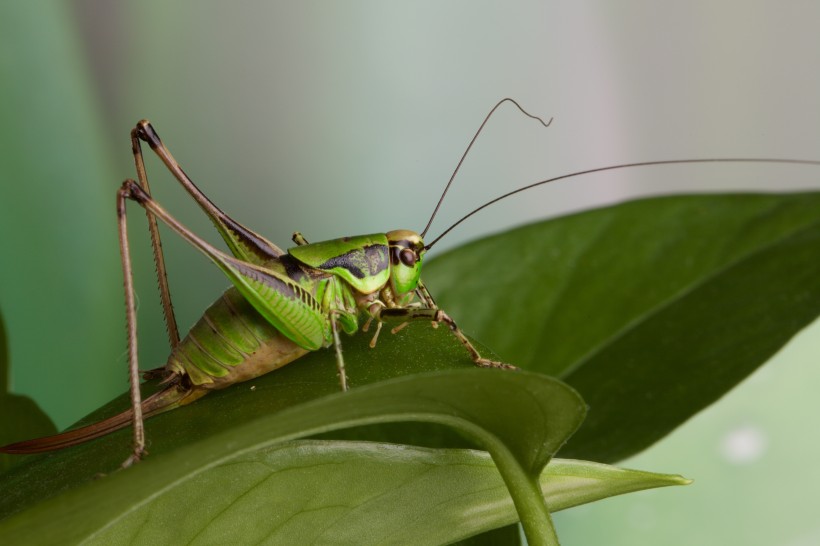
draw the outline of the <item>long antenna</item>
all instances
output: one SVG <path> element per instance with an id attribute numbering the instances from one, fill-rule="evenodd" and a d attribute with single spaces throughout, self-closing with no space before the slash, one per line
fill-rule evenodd
<path id="1" fill-rule="evenodd" d="M 524 109 L 516 100 L 508 97 L 501 100 L 491 109 L 472 138 L 469 144 L 460 159 L 437 203 L 437 204 L 429 220 L 421 234 L 422 239 L 430 227 L 454 179 L 466 157 L 477 138 L 492 115 L 503 103 L 508 102 L 512 103 L 525 115 L 540 122 L 544 127 L 548 127 L 552 121 L 552 117 L 548 122 L 544 122 L 542 118 L 531 114 Z"/>
<path id="2" fill-rule="evenodd" d="M 708 163 L 761 163 L 815 165 L 820 165 L 820 161 L 814 160 L 768 158 L 704 158 L 700 159 L 676 159 L 629 163 L 602 167 L 574 172 L 530 184 L 504 194 L 487 202 L 473 210 L 454 223 L 431 242 L 424 247 L 429 250 L 433 245 L 457 226 L 467 219 L 483 209 L 503 199 L 532 188 L 560 180 L 588 174 L 627 168 L 677 164 Z"/>

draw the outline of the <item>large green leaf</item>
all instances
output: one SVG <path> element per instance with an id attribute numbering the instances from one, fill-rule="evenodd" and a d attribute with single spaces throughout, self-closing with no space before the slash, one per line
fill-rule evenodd
<path id="1" fill-rule="evenodd" d="M 494 546 L 501 544 L 508 546 L 522 546 L 523 540 L 519 524 L 512 524 L 484 532 L 453 543 L 452 546 Z"/>
<path id="2" fill-rule="evenodd" d="M 464 329 L 491 347 L 506 360 L 525 368 L 557 375 L 578 389 L 591 408 L 586 423 L 561 453 L 574 457 L 614 462 L 647 447 L 701 409 L 710 404 L 762 364 L 820 312 L 820 193 L 775 195 L 706 195 L 647 199 L 534 224 L 470 244 L 440 256 L 426 268 L 425 279 L 442 307 L 458 320 Z"/>
<path id="3" fill-rule="evenodd" d="M 169 484 L 158 483 L 157 491 L 134 492 L 133 482 L 152 478 L 154 469 L 124 473 L 90 486 L 60 503 L 51 502 L 3 526 L 0 536 L 12 543 L 42 544 L 82 538 L 88 544 L 112 544 L 231 543 L 241 536 L 243 543 L 300 544 L 326 543 L 359 545 L 376 544 L 444 544 L 518 520 L 513 504 L 491 458 L 486 453 L 468 450 L 434 450 L 385 444 L 306 440 L 290 442 L 263 449 L 232 454 L 204 473 L 181 472 Z M 540 486 L 553 512 L 609 496 L 649 488 L 688 483 L 678 476 L 652 474 L 569 460 L 553 460 L 540 476 Z M 100 518 L 88 498 L 106 499 L 108 494 L 128 497 L 124 508 Z M 87 521 L 100 520 L 80 535 L 72 532 L 77 520 Z M 56 520 L 60 524 L 43 526 L 38 518 Z M 84 504 L 78 511 L 70 501 Z M 192 498 L 197 498 L 196 509 L 191 509 Z"/>
<path id="4" fill-rule="evenodd" d="M 49 506 L 67 506 L 67 518 L 48 522 L 66 536 L 85 536 L 176 481 L 204 473 L 238 455 L 266 448 L 277 442 L 351 425 L 399 421 L 425 421 L 453 427 L 491 453 L 511 492 L 531 544 L 554 544 L 546 506 L 534 483 L 551 456 L 579 426 L 586 408 L 576 393 L 557 380 L 535 374 L 475 369 L 448 331 L 419 324 L 401 335 L 384 338 L 375 350 L 369 349 L 365 335 L 344 340 L 349 372 L 353 386 L 415 370 L 446 370 L 382 381 L 340 394 L 334 372 L 332 351 L 319 351 L 284 369 L 245 384 L 214 393 L 193 404 L 156 417 L 148 423 L 151 456 L 135 468 L 120 472 L 96 484 L 87 484 L 99 472 L 111 472 L 127 453 L 129 442 L 128 430 L 74 448 L 33 458 L 30 463 L 12 470 L 0 484 L 5 493 L 0 505 L 3 514 L 15 513 L 69 488 L 70 492 L 57 495 Z M 5 529 L 45 526 L 44 512 L 26 511 L 9 521 Z M 341 481 L 335 487 L 347 488 Z M 120 487 L 123 480 L 131 485 Z"/>

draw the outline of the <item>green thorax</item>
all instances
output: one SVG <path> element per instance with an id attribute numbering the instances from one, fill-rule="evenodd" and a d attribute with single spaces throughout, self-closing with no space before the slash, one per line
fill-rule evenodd
<path id="1" fill-rule="evenodd" d="M 289 248 L 288 253 L 294 258 L 307 266 L 333 274 L 341 278 L 358 292 L 368 294 L 379 290 L 388 282 L 390 275 L 390 263 L 387 236 L 383 234 L 372 234 L 337 239 Z"/>

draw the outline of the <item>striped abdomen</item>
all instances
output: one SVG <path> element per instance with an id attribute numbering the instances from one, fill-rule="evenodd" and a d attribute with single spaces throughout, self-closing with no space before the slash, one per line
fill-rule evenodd
<path id="1" fill-rule="evenodd" d="M 206 310 L 204 314 L 170 355 L 165 369 L 171 373 L 188 375 L 193 384 L 210 389 L 217 389 L 257 377 L 290 363 L 308 352 L 284 336 L 264 319 L 239 293 L 235 288 L 231 287 Z"/>

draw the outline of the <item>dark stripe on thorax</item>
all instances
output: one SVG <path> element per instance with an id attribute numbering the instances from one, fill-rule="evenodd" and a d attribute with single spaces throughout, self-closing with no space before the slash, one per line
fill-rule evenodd
<path id="1" fill-rule="evenodd" d="M 361 279 L 368 275 L 373 275 L 384 269 L 387 265 L 384 245 L 368 245 L 359 249 L 355 249 L 330 259 L 319 266 L 320 269 L 329 270 L 337 267 L 347 270 L 356 278 Z M 362 268 L 367 267 L 367 272 Z"/>

